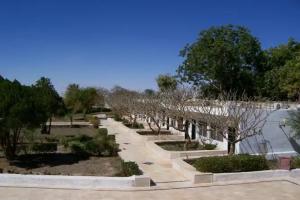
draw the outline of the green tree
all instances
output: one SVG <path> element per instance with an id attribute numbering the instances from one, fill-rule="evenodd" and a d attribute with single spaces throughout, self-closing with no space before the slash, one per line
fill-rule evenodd
<path id="1" fill-rule="evenodd" d="M 177 87 L 177 81 L 175 77 L 168 75 L 159 75 L 156 80 L 158 86 L 160 91 L 173 90 L 175 90 Z"/>
<path id="2" fill-rule="evenodd" d="M 89 112 L 92 108 L 92 107 L 102 103 L 103 105 L 104 97 L 99 92 L 96 88 L 89 87 L 85 88 L 80 88 L 78 84 L 70 84 L 67 88 L 64 99 L 66 107 L 67 107 L 69 116 L 70 117 L 71 125 L 72 127 L 73 118 L 74 114 L 80 111 L 83 113 L 84 119 L 86 116 L 87 112 Z"/>
<path id="3" fill-rule="evenodd" d="M 42 104 L 38 101 L 36 88 L 21 85 L 17 80 L 12 82 L 3 78 L 0 82 L 0 140 L 3 151 L 4 149 L 5 156 L 9 159 L 13 159 L 16 154 L 17 146 L 21 136 L 22 131 L 26 129 L 31 129 L 39 126 L 46 121 L 47 115 L 44 111 Z"/>
<path id="4" fill-rule="evenodd" d="M 78 84 L 72 84 L 68 85 L 68 86 L 64 96 L 64 100 L 67 110 L 70 119 L 71 125 L 72 126 L 73 124 L 73 120 L 74 114 L 78 112 L 81 108 L 80 95 L 80 89 Z"/>
<path id="5" fill-rule="evenodd" d="M 295 59 L 288 61 L 285 65 L 285 66 L 280 69 L 280 81 L 279 86 L 282 90 L 283 91 L 287 92 L 289 98 L 293 100 L 298 100 L 299 103 L 300 101 L 300 54 L 298 58 L 297 56 Z"/>
<path id="6" fill-rule="evenodd" d="M 300 138 L 300 112 L 298 109 L 297 111 L 293 111 L 289 113 L 289 117 L 287 121 L 287 123 L 293 130 L 294 134 L 296 138 Z"/>
<path id="7" fill-rule="evenodd" d="M 42 104 L 48 119 L 49 119 L 49 123 L 48 130 L 46 124 L 43 124 L 42 129 L 42 133 L 45 133 L 50 134 L 51 130 L 52 117 L 57 114 L 62 110 L 64 105 L 62 99 L 57 92 L 54 87 L 49 78 L 41 77 L 36 83 L 34 86 L 35 87 L 37 91 L 37 95 L 41 104 Z"/>
<path id="8" fill-rule="evenodd" d="M 99 100 L 100 99 L 99 94 L 95 88 L 89 87 L 87 88 L 82 88 L 80 89 L 79 98 L 80 103 L 82 111 L 83 111 L 84 117 L 85 118 L 87 112 L 91 110 L 92 106 L 96 105 Z"/>
<path id="9" fill-rule="evenodd" d="M 155 91 L 151 89 L 145 89 L 144 92 L 144 94 L 149 95 L 154 95 L 155 93 Z"/>
<path id="10" fill-rule="evenodd" d="M 288 89 L 283 85 L 287 85 L 287 80 L 285 80 L 287 76 L 292 69 L 291 64 L 295 64 L 297 56 L 299 56 L 300 48 L 300 43 L 290 38 L 287 44 L 282 44 L 272 48 L 266 50 L 265 53 L 266 57 L 265 70 L 263 76 L 261 76 L 258 84 L 257 85 L 258 92 L 260 96 L 266 97 L 272 100 L 286 100 L 292 96 Z M 285 67 L 286 64 L 291 61 L 294 62 Z"/>
<path id="11" fill-rule="evenodd" d="M 179 54 L 185 59 L 177 70 L 179 76 L 183 82 L 186 82 L 212 90 L 212 92 L 237 92 L 239 95 L 245 92 L 249 95 L 255 94 L 255 80 L 254 76 L 260 73 L 263 69 L 263 63 L 264 57 L 258 39 L 251 35 L 250 31 L 246 28 L 241 26 L 225 25 L 227 26 L 212 27 L 207 30 L 202 31 L 197 41 L 190 45 L 187 45 Z"/>
<path id="12" fill-rule="evenodd" d="M 287 43 L 288 44 L 283 44 L 279 45 L 276 47 L 267 49 L 265 52 L 267 57 L 266 69 L 269 70 L 282 67 L 290 60 L 291 60 L 298 56 L 297 55 L 300 50 L 300 43 L 295 40 L 296 39 L 290 38 Z"/>

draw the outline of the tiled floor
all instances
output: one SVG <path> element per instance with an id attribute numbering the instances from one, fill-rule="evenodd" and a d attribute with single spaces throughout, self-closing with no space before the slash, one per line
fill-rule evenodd
<path id="1" fill-rule="evenodd" d="M 121 151 L 120 155 L 124 160 L 128 160 L 135 161 L 144 172 L 146 174 L 150 176 L 156 184 L 162 183 L 169 182 L 184 182 L 189 181 L 178 171 L 172 168 L 170 160 L 166 160 L 151 152 L 146 147 L 143 142 L 139 137 L 135 137 L 135 131 L 128 128 L 119 122 L 115 122 L 113 119 L 109 119 L 102 122 L 103 126 L 107 128 L 109 133 L 117 133 L 116 136 L 117 144 L 119 142 Z"/>
<path id="2" fill-rule="evenodd" d="M 274 181 L 272 182 L 268 182 L 254 183 L 231 185 L 188 188 L 161 190 L 137 191 L 103 191 L 81 190 L 44 189 L 32 188 L 20 188 L 0 187 L 0 199 L 7 200 L 51 200 L 55 199 L 68 200 L 76 200 L 83 199 L 94 200 L 98 199 L 105 200 L 116 200 L 120 199 L 125 200 L 131 200 L 135 199 L 142 200 L 152 199 L 175 200 L 179 199 L 196 200 L 206 199 L 213 200 L 268 200 L 270 199 L 275 200 L 299 200 L 300 194 L 300 186 L 290 182 L 284 181 Z"/>

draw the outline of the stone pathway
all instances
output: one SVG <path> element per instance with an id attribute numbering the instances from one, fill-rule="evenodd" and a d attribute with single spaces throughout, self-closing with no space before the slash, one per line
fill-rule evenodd
<path id="1" fill-rule="evenodd" d="M 107 128 L 109 133 L 116 134 L 116 142 L 120 144 L 120 148 L 121 150 L 120 155 L 124 160 L 129 161 L 133 161 L 137 163 L 142 171 L 146 174 L 150 176 L 153 181 L 158 185 L 165 185 L 169 184 L 174 185 L 186 185 L 190 184 L 189 180 L 183 176 L 180 172 L 172 168 L 171 161 L 154 154 L 147 149 L 143 141 L 140 137 L 136 137 L 136 131 L 124 126 L 121 122 L 117 122 L 109 118 L 109 119 L 101 121 L 102 125 Z"/>
<path id="2" fill-rule="evenodd" d="M 300 195 L 300 186 L 291 182 L 283 181 L 273 181 L 271 182 L 266 182 L 242 184 L 213 186 L 189 188 L 184 188 L 167 190 L 125 191 L 115 191 L 75 190 L 51 189 L 29 188 L 0 187 L 1 199 L 10 200 L 54 200 L 79 200 L 83 199 L 94 200 L 136 200 L 153 200 L 197 200 L 201 199 L 208 200 L 254 200 L 266 200 L 270 199 L 275 200 L 298 200 Z"/>

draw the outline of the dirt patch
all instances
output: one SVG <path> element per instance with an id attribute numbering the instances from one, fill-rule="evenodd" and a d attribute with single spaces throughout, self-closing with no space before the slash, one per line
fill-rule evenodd
<path id="1" fill-rule="evenodd" d="M 1 157 L 0 160 L 0 168 L 5 173 L 32 174 L 57 175 L 71 175 L 94 176 L 122 176 L 122 167 L 121 160 L 118 156 L 112 157 L 96 157 L 80 156 L 73 154 L 62 154 L 55 153 L 51 154 L 39 154 L 25 155 L 19 156 L 16 160 L 8 162 L 5 158 Z"/>

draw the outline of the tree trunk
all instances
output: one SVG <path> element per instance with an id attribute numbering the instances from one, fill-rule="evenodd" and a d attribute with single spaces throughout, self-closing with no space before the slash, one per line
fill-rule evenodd
<path id="1" fill-rule="evenodd" d="M 229 142 L 228 148 L 229 146 L 228 153 L 230 155 L 234 155 L 235 153 L 235 143 L 231 142 Z"/>
<path id="2" fill-rule="evenodd" d="M 13 135 L 10 135 L 10 132 L 7 132 L 5 136 L 5 147 L 4 151 L 5 153 L 5 157 L 9 160 L 13 160 L 15 158 L 16 154 L 17 145 L 19 136 L 18 137 L 20 129 L 16 129 L 18 130 L 13 130 Z"/>
<path id="3" fill-rule="evenodd" d="M 191 137 L 189 135 L 188 130 L 189 124 L 190 124 L 188 120 L 186 120 L 185 123 L 185 140 L 184 149 L 187 150 L 188 150 L 188 144 L 192 143 L 191 142 Z"/>
<path id="4" fill-rule="evenodd" d="M 43 134 L 47 133 L 47 126 L 44 122 L 41 126 L 41 134 Z"/>
<path id="5" fill-rule="evenodd" d="M 191 139 L 188 133 L 188 128 L 190 123 L 188 123 L 190 122 L 186 120 L 185 125 L 185 139 L 191 140 Z"/>
<path id="6" fill-rule="evenodd" d="M 52 133 L 51 132 L 52 118 L 52 116 L 50 116 L 49 121 L 49 125 L 47 133 L 48 134 Z"/>
<path id="7" fill-rule="evenodd" d="M 167 117 L 167 130 L 169 130 L 169 117 Z"/>
<path id="8" fill-rule="evenodd" d="M 70 115 L 70 128 L 74 127 L 73 126 L 73 115 Z"/>

